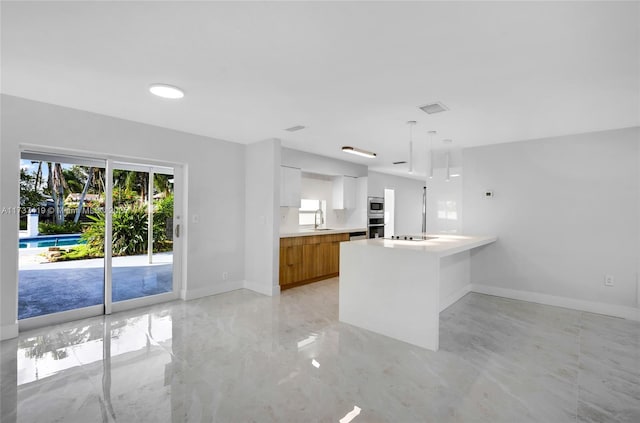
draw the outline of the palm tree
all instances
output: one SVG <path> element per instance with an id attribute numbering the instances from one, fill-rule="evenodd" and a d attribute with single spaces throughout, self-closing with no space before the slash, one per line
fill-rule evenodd
<path id="1" fill-rule="evenodd" d="M 165 199 L 171 192 L 171 186 L 170 179 L 172 176 L 164 174 L 154 173 L 154 183 L 155 189 L 164 194 Z"/>
<path id="2" fill-rule="evenodd" d="M 86 195 L 93 178 L 94 168 L 90 167 L 88 171 L 87 179 L 86 179 L 84 187 L 80 197 L 76 212 L 74 219 L 74 223 L 78 223 L 81 215 Z"/>
<path id="3" fill-rule="evenodd" d="M 42 184 L 42 161 L 37 161 L 38 165 L 38 166 L 35 178 L 35 188 L 37 191 L 40 187 L 41 182 Z M 30 163 L 34 164 L 37 162 L 33 161 Z"/>
<path id="4" fill-rule="evenodd" d="M 54 163 L 52 167 L 51 162 L 48 162 L 49 176 L 49 186 L 54 202 L 54 222 L 59 225 L 64 224 L 64 189 L 68 188 L 65 180 L 61 163 Z"/>

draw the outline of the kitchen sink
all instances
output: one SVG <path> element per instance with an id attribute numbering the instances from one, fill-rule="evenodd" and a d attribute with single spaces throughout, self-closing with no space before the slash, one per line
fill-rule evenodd
<path id="1" fill-rule="evenodd" d="M 305 230 L 313 232 L 322 231 L 329 231 L 334 229 L 332 228 L 312 228 L 308 229 Z"/>

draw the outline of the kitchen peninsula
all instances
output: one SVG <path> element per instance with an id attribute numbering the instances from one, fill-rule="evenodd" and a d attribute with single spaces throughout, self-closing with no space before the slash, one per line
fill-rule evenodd
<path id="1" fill-rule="evenodd" d="M 439 313 L 470 291 L 470 250 L 495 242 L 498 238 L 491 236 L 436 235 L 436 238 L 425 240 L 406 240 L 372 239 L 341 243 L 340 257 L 339 320 L 375 332 L 431 350 L 437 351 L 439 346 Z"/>

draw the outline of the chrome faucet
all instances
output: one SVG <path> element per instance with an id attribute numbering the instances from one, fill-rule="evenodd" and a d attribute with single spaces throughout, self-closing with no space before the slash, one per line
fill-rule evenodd
<path id="1" fill-rule="evenodd" d="M 318 229 L 318 227 L 324 223 L 323 213 L 322 209 L 317 209 L 314 213 L 314 229 Z M 318 224 L 317 219 L 318 211 L 320 215 L 320 224 Z"/>

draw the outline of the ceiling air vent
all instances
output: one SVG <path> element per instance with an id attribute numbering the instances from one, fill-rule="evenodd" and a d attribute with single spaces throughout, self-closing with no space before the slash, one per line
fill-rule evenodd
<path id="1" fill-rule="evenodd" d="M 295 132 L 300 130 L 305 129 L 305 126 L 301 125 L 297 125 L 289 128 L 287 128 L 284 130 L 291 132 Z"/>
<path id="2" fill-rule="evenodd" d="M 447 111 L 449 110 L 447 106 L 440 102 L 434 102 L 436 103 L 432 103 L 421 106 L 419 108 L 423 111 L 428 114 L 434 114 L 442 112 Z"/>

